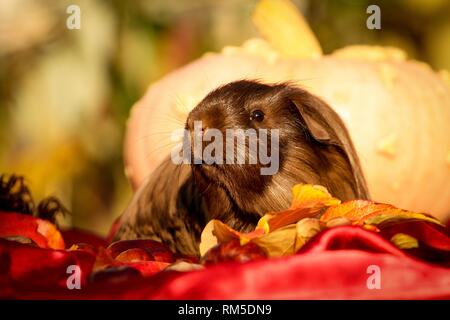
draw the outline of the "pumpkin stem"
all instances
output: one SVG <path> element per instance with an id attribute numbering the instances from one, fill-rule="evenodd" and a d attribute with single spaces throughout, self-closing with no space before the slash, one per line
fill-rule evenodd
<path id="1" fill-rule="evenodd" d="M 261 0 L 257 5 L 253 14 L 253 22 L 263 37 L 276 49 L 281 53 L 289 57 L 298 58 L 318 58 L 322 56 L 322 50 L 320 44 L 301 13 L 291 1 L 287 0 Z"/>

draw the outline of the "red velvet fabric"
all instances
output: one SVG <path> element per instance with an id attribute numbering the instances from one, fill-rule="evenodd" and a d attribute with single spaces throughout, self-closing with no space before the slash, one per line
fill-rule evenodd
<path id="1" fill-rule="evenodd" d="M 207 266 L 204 270 L 187 272 L 165 271 L 144 274 L 130 264 L 128 268 L 123 266 L 111 273 L 106 272 L 100 277 L 93 277 L 92 269 L 99 251 L 91 246 L 74 251 L 41 248 L 0 239 L 0 296 L 4 298 L 35 299 L 262 299 L 450 299 L 450 270 L 449 266 L 450 239 L 446 230 L 424 222 L 409 221 L 386 227 L 379 234 L 356 227 L 349 226 L 333 228 L 320 233 L 295 255 L 283 258 L 258 260 L 242 264 L 230 262 Z M 417 237 L 421 249 L 400 250 L 387 240 L 399 231 Z M 79 265 L 82 271 L 81 289 L 69 290 L 66 285 L 67 275 L 66 270 L 70 264 Z M 380 269 L 381 289 L 370 289 L 367 284 L 371 277 L 370 265 Z M 146 267 L 152 266 L 157 271 L 162 262 L 148 261 Z M 76 241 L 83 241 L 80 233 Z M 94 245 L 92 235 L 88 235 Z"/>

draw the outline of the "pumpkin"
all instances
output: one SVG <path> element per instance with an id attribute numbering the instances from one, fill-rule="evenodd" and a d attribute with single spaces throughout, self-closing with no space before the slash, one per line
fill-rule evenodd
<path id="1" fill-rule="evenodd" d="M 242 78 L 257 79 L 267 82 L 290 81 L 321 97 L 339 114 L 345 123 L 356 147 L 373 200 L 394 205 L 408 210 L 427 212 L 443 220 L 450 218 L 450 84 L 448 71 L 435 72 L 425 63 L 408 59 L 403 51 L 390 47 L 368 46 L 352 46 L 324 55 L 317 40 L 301 15 L 288 0 L 262 0 L 257 6 L 253 16 L 254 22 L 265 39 L 250 39 L 239 47 L 226 47 L 219 53 L 208 53 L 199 59 L 169 74 L 151 85 L 144 96 L 132 109 L 126 132 L 125 145 L 126 173 L 135 189 L 170 152 L 176 141 L 172 139 L 172 132 L 183 127 L 188 112 L 211 90 L 223 84 Z"/>

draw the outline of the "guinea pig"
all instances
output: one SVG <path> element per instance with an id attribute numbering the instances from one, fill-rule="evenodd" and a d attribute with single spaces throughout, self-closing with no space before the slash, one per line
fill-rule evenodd
<path id="1" fill-rule="evenodd" d="M 209 93 L 189 114 L 186 121 L 187 139 L 191 153 L 188 158 L 190 163 L 174 163 L 173 157 L 167 157 L 142 185 L 121 217 L 115 240 L 144 238 L 157 240 L 167 244 L 173 250 L 182 254 L 197 255 L 201 232 L 210 219 L 219 219 L 238 231 L 251 231 L 264 213 L 280 211 L 289 208 L 291 201 L 291 189 L 296 184 L 303 183 L 324 185 L 332 195 L 344 201 L 354 199 L 368 199 L 369 195 L 359 161 L 349 134 L 339 116 L 321 99 L 298 87 L 288 83 L 274 84 L 264 84 L 258 81 L 240 80 L 222 86 Z M 249 152 L 245 153 L 244 162 L 220 161 L 212 163 L 196 158 L 196 150 L 192 150 L 195 139 L 205 137 L 212 129 L 225 135 L 232 129 L 253 130 L 263 132 L 276 132 L 277 140 L 264 139 L 257 135 L 256 140 L 272 155 L 276 152 L 277 169 L 271 174 L 262 174 L 262 169 L 272 165 L 258 159 L 250 163 Z M 228 160 L 224 146 L 223 153 L 218 159 Z M 196 130 L 195 123 L 201 123 L 199 134 Z M 205 152 L 205 141 L 201 141 L 201 150 Z M 246 141 L 243 145 L 248 152 L 250 146 Z M 236 144 L 230 149 L 236 151 L 240 146 Z M 236 152 L 231 159 L 236 160 Z M 269 133 L 270 138 L 275 135 Z"/>

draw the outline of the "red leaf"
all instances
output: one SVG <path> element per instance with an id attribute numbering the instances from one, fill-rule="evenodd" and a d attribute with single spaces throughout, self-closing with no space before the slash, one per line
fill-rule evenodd
<path id="1" fill-rule="evenodd" d="M 173 252 L 164 244 L 160 242 L 152 240 L 144 240 L 139 239 L 135 240 L 124 240 L 115 242 L 110 245 L 107 249 L 112 258 L 116 258 L 120 254 L 125 251 L 131 249 L 142 249 L 148 254 L 150 258 L 149 260 L 168 263 L 174 263 L 175 259 Z"/>
<path id="2" fill-rule="evenodd" d="M 71 265 L 79 266 L 81 271 L 81 282 L 83 286 L 86 282 L 86 280 L 92 269 L 95 259 L 94 255 L 86 251 L 81 250 L 71 251 L 46 249 L 6 240 L 0 238 L 0 248 L 2 263 L 6 275 L 15 289 L 28 291 L 29 290 L 40 290 L 60 288 L 67 289 L 66 281 L 68 277 L 67 268 Z"/>
<path id="3" fill-rule="evenodd" d="M 40 247 L 43 248 L 64 249 L 65 247 L 64 241 L 61 234 L 53 224 L 45 220 L 22 214 L 10 212 L 0 212 L 0 237 L 6 238 L 7 237 L 22 236 L 30 239 Z"/>
<path id="4" fill-rule="evenodd" d="M 233 261 L 238 262 L 245 262 L 268 257 L 264 250 L 257 245 L 251 242 L 244 245 L 243 246 L 237 238 L 233 240 L 219 244 L 211 249 L 203 256 L 202 261 L 205 265 Z"/>

